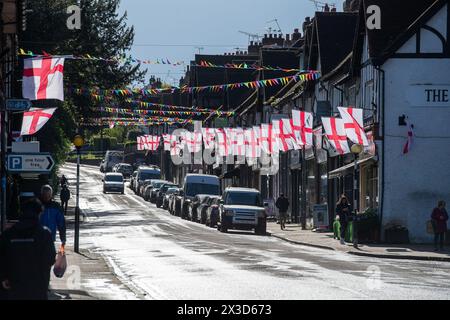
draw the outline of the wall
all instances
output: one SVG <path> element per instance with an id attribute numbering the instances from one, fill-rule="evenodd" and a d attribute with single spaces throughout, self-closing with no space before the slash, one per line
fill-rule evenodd
<path id="1" fill-rule="evenodd" d="M 426 223 L 438 200 L 445 200 L 450 204 L 450 127 L 448 123 L 450 119 L 450 102 L 444 107 L 434 107 L 418 101 L 423 97 L 424 84 L 441 85 L 447 85 L 450 89 L 450 57 L 446 59 L 391 59 L 382 67 L 386 72 L 386 131 L 385 194 L 383 216 L 383 226 L 391 222 L 397 222 L 404 225 L 409 229 L 411 241 L 419 243 L 432 241 L 432 236 L 426 233 Z M 402 150 L 405 145 L 408 127 L 398 125 L 398 117 L 404 114 L 414 126 L 415 138 L 410 152 L 406 155 L 402 155 Z M 441 14 L 435 17 L 443 18 Z M 431 51 L 436 51 L 434 45 Z M 426 43 L 423 48 L 427 48 Z M 404 52 L 405 48 L 400 49 Z"/>

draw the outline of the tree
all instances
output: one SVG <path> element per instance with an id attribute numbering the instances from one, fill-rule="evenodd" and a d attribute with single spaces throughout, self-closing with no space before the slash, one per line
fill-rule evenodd
<path id="1" fill-rule="evenodd" d="M 81 30 L 69 30 L 66 25 L 69 16 L 66 12 L 68 7 L 74 4 L 74 0 L 34 0 L 29 2 L 29 9 L 33 12 L 27 16 L 27 29 L 21 36 L 19 43 L 20 47 L 37 53 L 45 52 L 55 55 L 66 55 L 102 57 L 110 58 L 125 57 L 134 40 L 134 28 L 126 25 L 127 15 L 119 16 L 117 12 L 121 0 L 82 0 L 78 2 L 81 9 Z M 78 96 L 73 94 L 70 88 L 88 88 L 97 87 L 105 89 L 111 89 L 127 86 L 134 82 L 142 82 L 146 71 L 141 71 L 139 64 L 133 65 L 129 62 L 124 63 L 87 60 L 66 60 L 64 75 L 66 94 L 65 103 L 47 100 L 34 102 L 34 106 L 59 107 L 53 118 L 37 136 L 43 146 L 43 150 L 53 152 L 61 162 L 68 150 L 72 138 L 81 120 L 96 116 L 91 107 L 99 106 L 99 103 L 88 96 Z"/>

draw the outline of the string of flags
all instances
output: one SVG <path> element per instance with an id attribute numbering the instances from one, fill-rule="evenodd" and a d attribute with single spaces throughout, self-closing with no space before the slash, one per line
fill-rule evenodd
<path id="1" fill-rule="evenodd" d="M 273 120 L 269 123 L 249 128 L 203 128 L 191 132 L 183 129 L 174 134 L 162 134 L 162 140 L 165 151 L 169 151 L 173 155 L 179 155 L 181 150 L 187 149 L 189 153 L 198 152 L 204 149 L 214 150 L 219 157 L 234 156 L 240 156 L 245 157 L 250 165 L 255 163 L 255 159 L 261 157 L 262 153 L 269 155 L 276 155 L 280 152 L 286 152 L 290 150 L 298 150 L 315 146 L 321 148 L 325 145 L 331 157 L 350 153 L 348 140 L 354 143 L 360 144 L 365 147 L 369 147 L 369 142 L 363 128 L 363 119 L 362 109 L 339 107 L 341 118 L 322 118 L 323 127 L 313 130 L 313 113 L 296 110 L 292 110 L 292 117 Z M 155 142 L 155 136 L 148 135 L 137 138 L 138 149 L 156 151 L 160 144 Z"/>
<path id="2" fill-rule="evenodd" d="M 249 65 L 246 63 L 237 64 L 233 63 L 228 63 L 223 65 L 219 65 L 215 64 L 205 61 L 200 61 L 200 63 L 198 64 L 193 64 L 192 66 L 196 67 L 207 68 L 212 68 L 235 69 L 249 70 L 266 71 L 280 71 L 288 73 L 296 72 L 299 73 L 307 73 L 310 71 L 298 69 L 292 69 L 276 67 L 264 66 L 259 66 L 256 64 Z"/>
<path id="3" fill-rule="evenodd" d="M 168 88 L 168 89 L 143 88 L 123 89 L 106 90 L 104 89 L 72 88 L 72 92 L 80 95 L 87 94 L 101 96 L 109 96 L 113 95 L 121 97 L 124 97 L 136 95 L 149 96 L 161 93 L 173 93 L 177 92 L 186 93 L 195 93 L 207 91 L 214 92 L 218 92 L 243 88 L 252 89 L 282 85 L 286 85 L 291 81 L 297 82 L 300 81 L 310 81 L 318 79 L 320 77 L 320 73 L 316 72 L 308 72 L 310 73 L 300 74 L 292 76 L 246 82 L 217 85 L 194 87 Z"/>
<path id="4" fill-rule="evenodd" d="M 137 63 L 151 65 L 162 65 L 181 66 L 185 65 L 184 61 L 171 62 L 168 58 L 162 58 L 154 60 L 145 60 L 137 59 L 130 57 L 116 57 L 108 58 L 94 57 L 88 54 L 82 55 L 53 55 L 43 51 L 42 54 L 36 54 L 31 51 L 20 48 L 17 55 L 35 59 L 46 58 L 62 58 L 74 60 L 84 60 L 99 61 L 119 63 L 126 63 L 128 62 L 133 63 Z"/>
<path id="5" fill-rule="evenodd" d="M 171 62 L 168 58 L 159 58 L 155 60 L 143 59 L 138 59 L 131 57 L 114 57 L 110 58 L 96 57 L 89 54 L 79 55 L 54 55 L 43 51 L 42 54 L 37 54 L 31 51 L 20 48 L 19 47 L 18 54 L 20 56 L 36 59 L 43 58 L 62 58 L 74 60 L 84 60 L 99 61 L 119 63 L 138 63 L 148 65 L 161 65 L 182 66 L 186 65 L 184 61 Z M 206 68 L 239 69 L 244 70 L 271 71 L 280 71 L 288 73 L 297 72 L 306 73 L 309 71 L 298 69 L 284 68 L 268 66 L 259 66 L 255 64 L 240 63 L 242 64 L 228 63 L 223 65 L 219 65 L 206 61 L 201 60 L 198 64 L 191 64 L 192 67 Z"/>
<path id="6" fill-rule="evenodd" d="M 199 116 L 215 114 L 219 117 L 230 117 L 234 115 L 234 112 L 222 111 L 212 111 L 214 112 L 206 111 L 175 111 L 153 110 L 131 109 L 120 108 L 104 107 L 97 107 L 92 109 L 93 111 L 102 112 L 131 115 L 146 115 L 153 114 L 151 115 L 170 116 Z"/>

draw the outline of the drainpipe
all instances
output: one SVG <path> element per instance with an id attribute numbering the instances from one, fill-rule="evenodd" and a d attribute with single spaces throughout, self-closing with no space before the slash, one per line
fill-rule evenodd
<path id="1" fill-rule="evenodd" d="M 382 92 L 381 99 L 381 118 L 378 124 L 381 126 L 382 144 L 382 154 L 381 159 L 382 169 L 381 178 L 380 203 L 379 207 L 380 207 L 379 213 L 380 217 L 380 224 L 382 223 L 383 219 L 384 200 L 385 184 L 385 127 L 385 123 L 384 125 L 385 119 L 385 71 L 378 66 L 375 66 L 375 70 L 376 70 L 383 76 L 378 80 L 381 81 L 381 88 Z"/>

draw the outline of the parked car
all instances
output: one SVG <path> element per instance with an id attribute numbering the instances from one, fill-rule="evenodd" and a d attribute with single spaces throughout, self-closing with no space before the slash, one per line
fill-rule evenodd
<path id="1" fill-rule="evenodd" d="M 145 180 L 160 179 L 161 179 L 161 173 L 160 169 L 154 166 L 150 167 L 144 166 L 142 166 L 138 168 L 135 186 L 135 193 L 139 193 L 141 187 Z"/>
<path id="2" fill-rule="evenodd" d="M 220 181 L 218 177 L 213 175 L 193 174 L 187 174 L 184 180 L 183 189 L 183 195 L 181 205 L 181 217 L 185 220 L 188 216 L 189 210 L 193 200 L 195 196 L 200 194 L 213 195 L 220 195 Z"/>
<path id="3" fill-rule="evenodd" d="M 174 193 L 179 189 L 177 188 L 168 188 L 163 198 L 162 208 L 168 210 L 169 210 L 169 207 L 170 199 Z"/>
<path id="4" fill-rule="evenodd" d="M 104 176 L 103 181 L 103 193 L 112 192 L 119 192 L 124 195 L 124 182 L 123 175 L 120 173 L 108 173 Z"/>
<path id="5" fill-rule="evenodd" d="M 151 200 L 151 196 L 153 189 L 155 186 L 156 183 L 159 187 L 162 183 L 163 184 L 167 182 L 164 180 L 156 179 L 152 179 L 143 186 L 142 194 L 141 194 L 143 198 L 147 201 L 149 201 Z"/>
<path id="6" fill-rule="evenodd" d="M 169 188 L 173 188 L 178 187 L 178 185 L 171 183 L 166 183 L 162 185 L 157 193 L 156 200 L 156 205 L 158 208 L 164 205 L 163 204 L 163 203 L 165 195 L 167 192 Z"/>
<path id="7" fill-rule="evenodd" d="M 123 162 L 124 155 L 124 151 L 120 151 L 108 150 L 105 155 L 105 157 L 102 161 L 100 167 L 100 171 L 103 173 L 111 172 L 113 167 L 117 164 Z"/>
<path id="8" fill-rule="evenodd" d="M 256 234 L 266 234 L 266 214 L 260 192 L 256 189 L 242 188 L 227 188 L 222 196 L 220 208 L 220 221 L 219 230 L 222 232 L 226 232 L 230 229 L 249 230 L 254 229 Z"/>
<path id="9" fill-rule="evenodd" d="M 219 196 L 210 196 L 206 210 L 205 224 L 210 227 L 216 227 L 218 223 L 219 219 L 219 214 L 220 210 L 219 209 L 221 197 Z"/>
<path id="10" fill-rule="evenodd" d="M 189 206 L 188 215 L 188 220 L 195 222 L 199 221 L 200 217 L 198 208 L 204 203 L 208 196 L 207 194 L 198 194 L 200 195 L 196 195 Z"/>
<path id="11" fill-rule="evenodd" d="M 133 168 L 130 164 L 124 163 L 120 163 L 116 165 L 115 165 L 113 169 L 113 172 L 122 173 L 125 179 L 129 177 L 133 174 Z"/>
<path id="12" fill-rule="evenodd" d="M 144 181 L 141 186 L 137 192 L 137 194 L 143 198 L 144 198 L 145 201 L 149 201 L 149 194 L 150 194 L 148 190 L 152 188 L 153 188 L 152 181 L 155 181 L 155 179 L 148 179 Z"/>
<path id="13" fill-rule="evenodd" d="M 161 188 L 164 184 L 168 183 L 168 181 L 155 181 L 152 183 L 153 187 L 149 192 L 149 201 L 156 204 L 158 194 Z"/>

